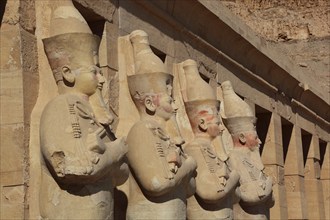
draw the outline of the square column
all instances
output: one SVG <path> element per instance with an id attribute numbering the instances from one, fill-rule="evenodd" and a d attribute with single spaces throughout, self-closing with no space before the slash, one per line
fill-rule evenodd
<path id="1" fill-rule="evenodd" d="M 282 136 L 281 117 L 275 113 L 270 113 L 271 117 L 263 149 L 262 156 L 262 160 L 265 167 L 265 171 L 268 175 L 272 177 L 273 181 L 273 193 L 275 200 L 275 204 L 270 210 L 270 219 L 287 219 L 288 215 L 286 195 L 286 191 L 284 183 L 284 166 L 283 157 Z M 258 121 L 262 120 L 262 118 L 258 117 Z"/>
<path id="2" fill-rule="evenodd" d="M 323 191 L 323 195 L 325 211 L 325 219 L 330 219 L 330 208 L 329 210 L 330 204 L 330 199 L 329 201 L 330 195 L 330 142 L 327 142 L 325 152 L 324 159 L 322 164 L 321 171 L 320 180 L 322 185 Z"/>
<path id="3" fill-rule="evenodd" d="M 320 165 L 319 160 L 320 162 L 319 140 L 317 136 L 314 134 L 311 140 L 308 154 L 305 166 L 305 188 L 308 210 L 308 219 L 325 219 L 324 205 L 322 184 L 320 180 Z"/>
<path id="4" fill-rule="evenodd" d="M 286 157 L 284 166 L 286 194 L 287 195 L 288 215 L 288 219 L 308 219 L 308 211 L 306 208 L 307 206 L 305 194 L 304 175 L 303 153 L 302 148 L 301 129 L 297 125 L 293 125 L 291 136 L 289 142 L 288 149 Z"/>

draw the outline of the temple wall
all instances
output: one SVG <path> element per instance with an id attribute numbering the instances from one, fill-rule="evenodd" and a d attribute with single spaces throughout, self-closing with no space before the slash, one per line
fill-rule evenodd
<path id="1" fill-rule="evenodd" d="M 258 119 L 257 130 L 262 143 L 261 155 L 268 174 L 273 177 L 275 204 L 270 211 L 270 219 L 330 219 L 328 207 L 330 195 L 329 189 L 330 149 L 330 118 L 329 97 L 317 89 L 318 85 L 304 76 L 310 73 L 294 65 L 275 48 L 259 37 L 226 8 L 211 0 L 183 1 L 162 0 L 158 1 L 116 0 L 89 1 L 85 0 L 74 0 L 75 5 L 90 25 L 93 32 L 101 37 L 100 62 L 103 73 L 107 80 L 104 93 L 110 107 L 118 118 L 114 126 L 117 136 L 125 136 L 138 116 L 132 105 L 127 88 L 126 75 L 132 72 L 132 59 L 129 54 L 131 50 L 127 45 L 127 36 L 132 30 L 141 29 L 149 34 L 150 43 L 155 54 L 161 58 L 174 75 L 180 74 L 178 63 L 188 59 L 194 59 L 198 64 L 198 68 L 203 77 L 217 92 L 220 100 L 222 99 L 219 84 L 230 79 L 236 92 L 253 108 Z M 56 86 L 43 49 L 42 39 L 49 35 L 49 19 L 54 2 L 50 0 L 45 1 L 33 0 L 8 0 L 1 3 L 1 28 L 0 32 L 1 48 L 1 95 L 1 189 L 1 219 L 35 219 L 39 218 L 38 201 L 38 190 L 40 166 L 39 137 L 39 122 L 41 113 L 46 103 L 53 97 L 58 94 Z M 184 138 L 192 138 L 185 112 L 179 110 L 179 120 L 184 131 Z M 117 220 L 122 217 L 124 209 L 117 203 L 120 210 L 116 214 Z M 178 97 L 179 107 L 183 110 L 182 97 Z M 125 185 L 118 190 L 127 193 Z M 176 89 L 177 81 L 173 93 L 178 94 Z"/>

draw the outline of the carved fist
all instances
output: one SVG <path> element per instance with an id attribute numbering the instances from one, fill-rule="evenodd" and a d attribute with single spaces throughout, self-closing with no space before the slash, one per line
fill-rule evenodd
<path id="1" fill-rule="evenodd" d="M 195 159 L 193 158 L 194 157 L 188 156 L 186 160 L 183 162 L 186 163 L 190 168 L 191 172 L 195 171 L 197 168 L 197 163 Z"/>
<path id="2" fill-rule="evenodd" d="M 168 163 L 172 163 L 179 167 L 181 167 L 182 163 L 180 156 L 180 154 L 179 149 L 175 149 L 177 150 L 170 150 L 166 158 L 167 158 Z"/>
<path id="3" fill-rule="evenodd" d="M 110 150 L 113 155 L 113 157 L 116 157 L 118 161 L 125 156 L 125 155 L 128 151 L 128 146 L 126 142 L 126 137 L 120 137 L 111 143 L 111 150 Z"/>

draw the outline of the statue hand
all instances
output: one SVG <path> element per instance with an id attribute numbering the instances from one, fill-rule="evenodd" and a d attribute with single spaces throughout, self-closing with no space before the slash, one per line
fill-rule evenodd
<path id="1" fill-rule="evenodd" d="M 195 171 L 197 168 L 197 163 L 195 159 L 193 157 L 189 156 L 188 156 L 186 160 L 183 162 L 189 167 L 191 172 Z"/>
<path id="2" fill-rule="evenodd" d="M 122 159 L 128 151 L 128 146 L 126 142 L 126 137 L 121 137 L 115 140 L 116 141 L 111 142 L 111 147 L 106 150 L 109 152 L 110 152 L 112 158 L 116 161 L 118 161 Z"/>
<path id="3" fill-rule="evenodd" d="M 169 153 L 168 153 L 166 158 L 168 163 L 172 163 L 176 165 L 178 168 L 181 167 L 182 163 L 179 152 L 176 150 L 170 150 Z"/>

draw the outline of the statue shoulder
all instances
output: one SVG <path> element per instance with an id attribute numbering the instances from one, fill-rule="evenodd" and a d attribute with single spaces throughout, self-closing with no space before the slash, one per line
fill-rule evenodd
<path id="1" fill-rule="evenodd" d="M 64 110 L 68 110 L 68 104 L 72 102 L 73 103 L 79 99 L 77 96 L 69 94 L 63 94 L 56 97 L 50 101 L 48 102 L 43 111 L 43 115 L 47 114 L 60 112 Z"/>
<path id="2" fill-rule="evenodd" d="M 47 103 L 47 104 L 43 110 L 41 117 L 41 122 L 40 120 L 41 125 L 46 124 L 53 123 L 59 120 L 63 117 L 64 111 L 68 111 L 68 106 L 64 95 L 59 95 Z"/>
<path id="3" fill-rule="evenodd" d="M 144 121 L 139 121 L 135 123 L 130 130 L 127 137 L 128 139 L 130 136 L 134 136 L 137 132 L 137 134 L 149 133 L 150 131 L 150 129 L 148 127 L 146 122 Z"/>
<path id="4" fill-rule="evenodd" d="M 145 140 L 150 136 L 159 136 L 161 139 L 163 136 L 167 137 L 166 132 L 160 128 L 159 124 L 157 122 L 150 120 L 140 120 L 140 121 L 134 124 L 130 130 L 128 134 L 127 139 L 144 137 L 144 141 Z"/>
<path id="5" fill-rule="evenodd" d="M 198 151 L 201 146 L 200 143 L 199 143 L 195 140 L 194 140 L 188 143 L 187 144 L 184 149 L 186 153 L 187 152 L 188 152 L 192 150 L 197 150 L 198 148 Z"/>

